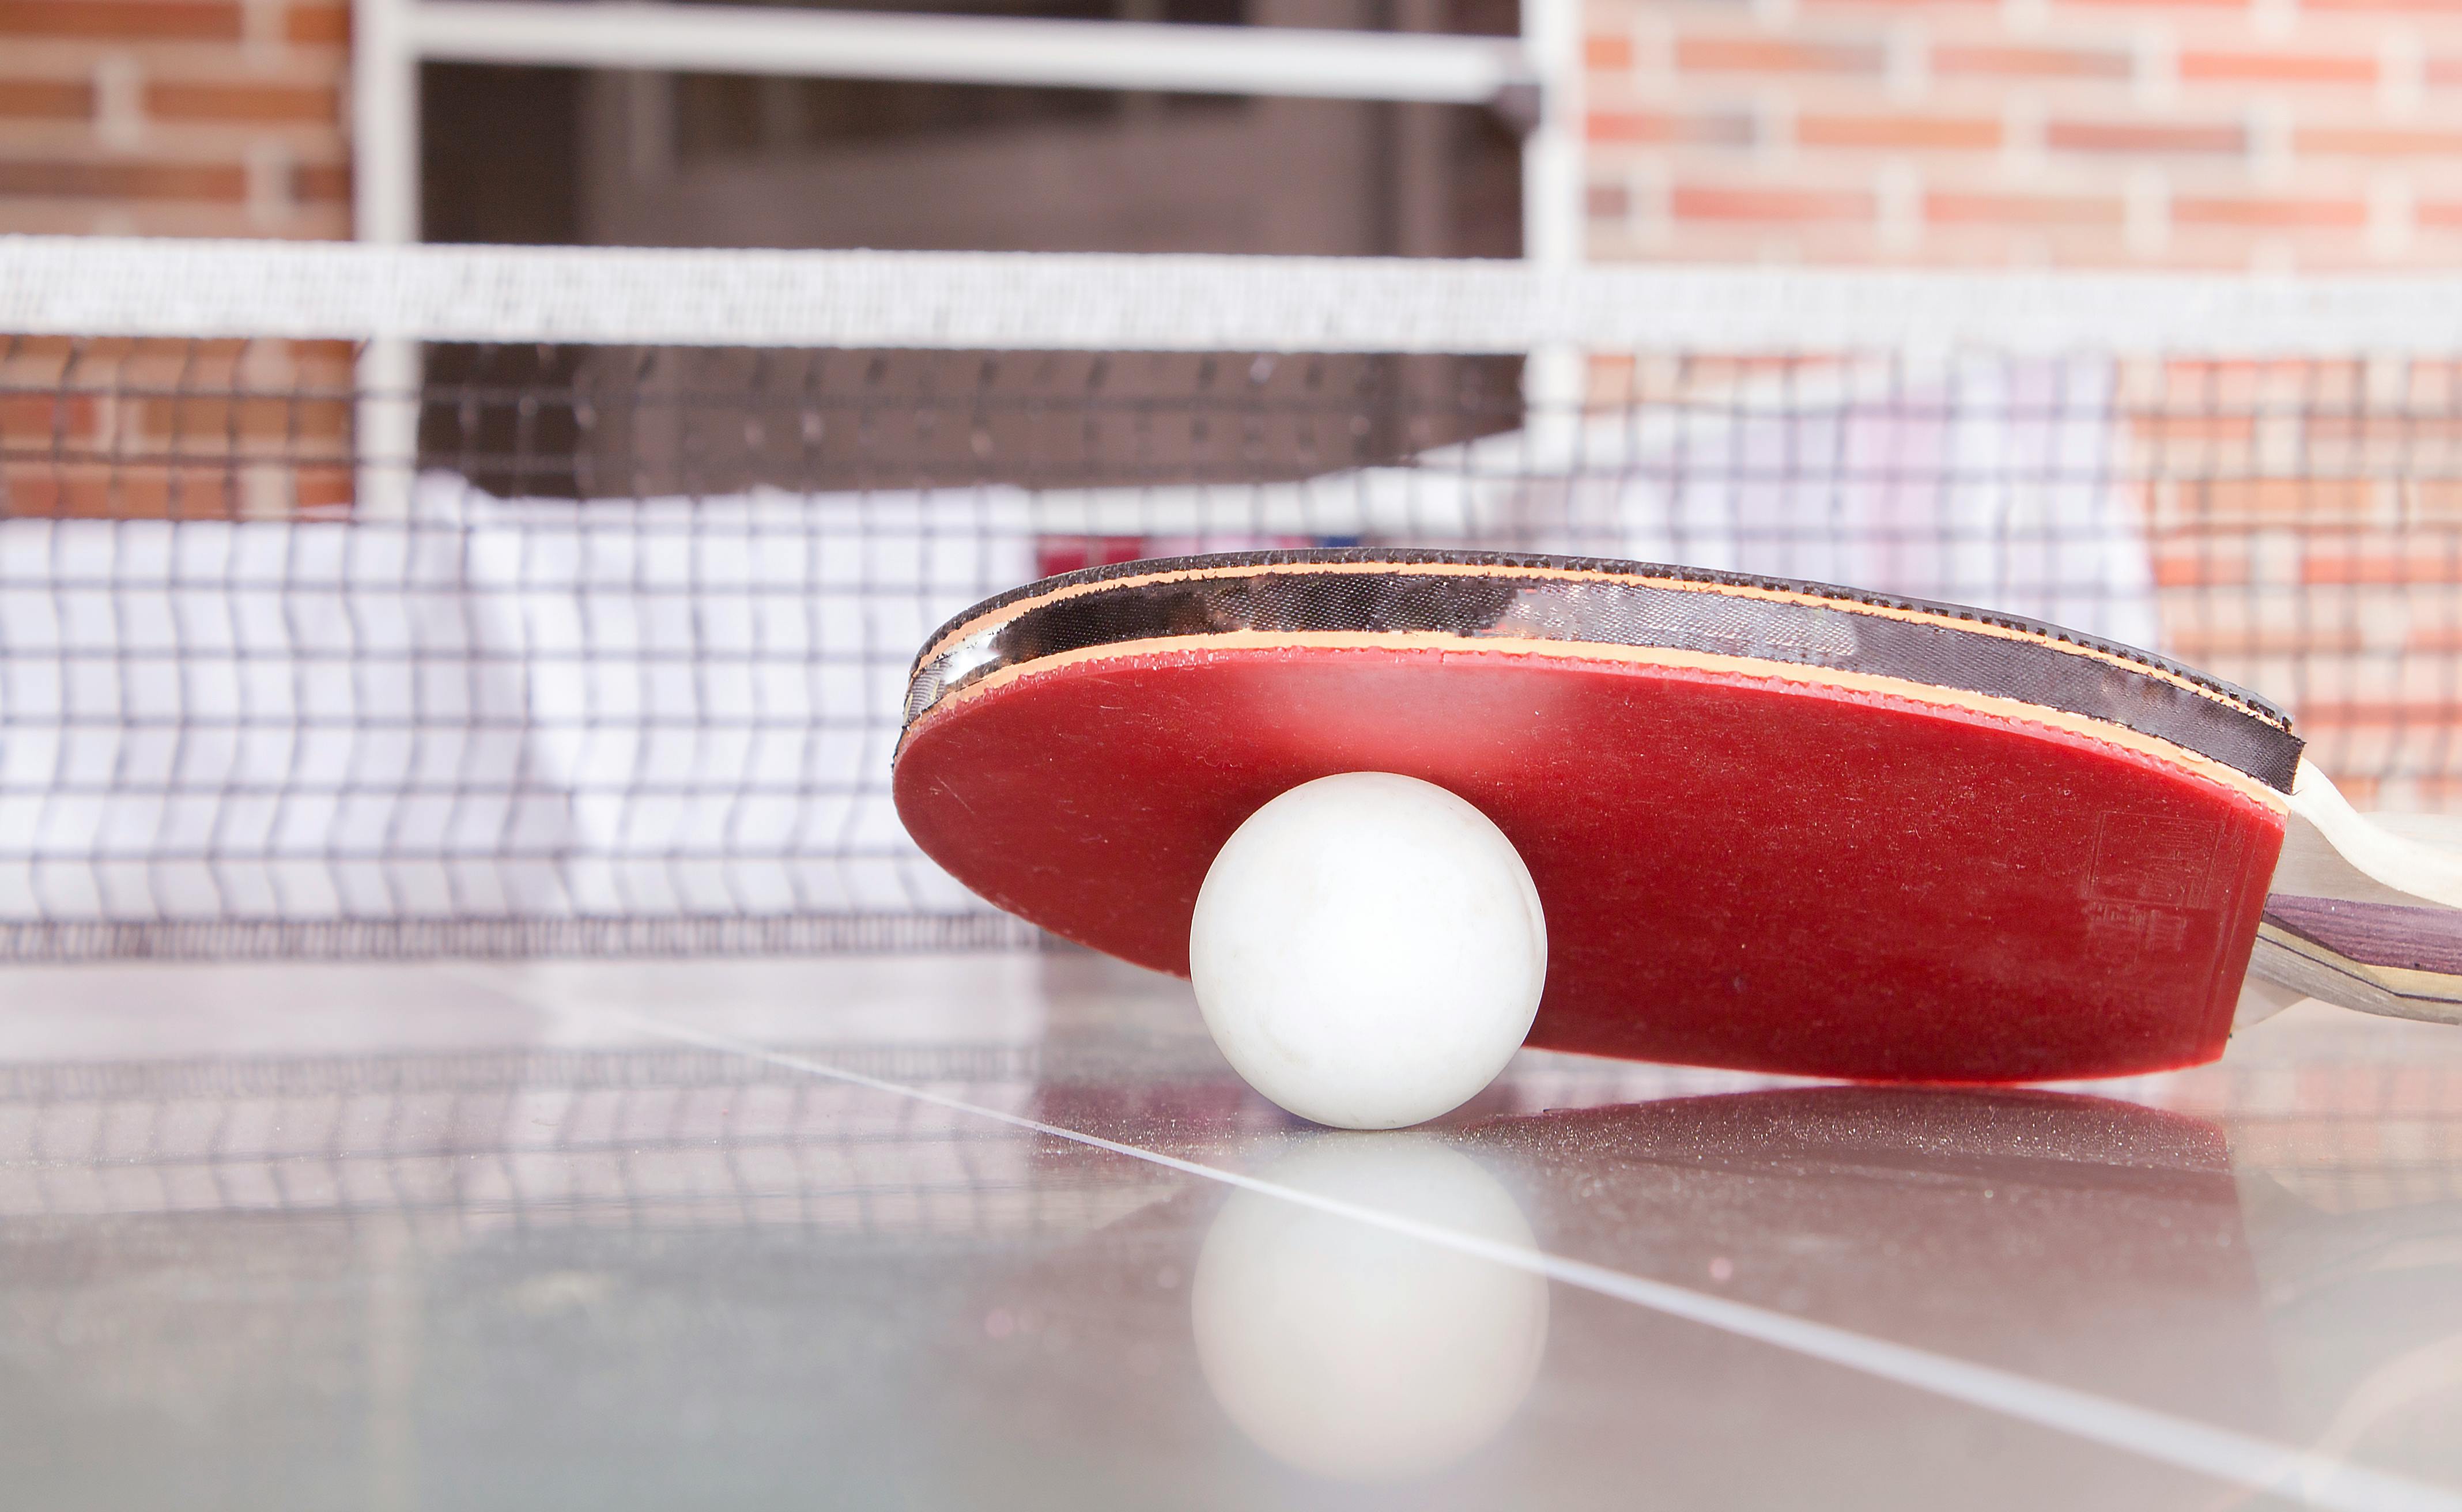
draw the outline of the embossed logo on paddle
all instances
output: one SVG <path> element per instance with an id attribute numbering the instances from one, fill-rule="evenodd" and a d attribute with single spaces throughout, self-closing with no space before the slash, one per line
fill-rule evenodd
<path id="1" fill-rule="evenodd" d="M 2197 924 L 2213 906 L 2211 896 L 2219 833 L 2217 827 L 2198 819 L 2160 813 L 2122 810 L 2104 813 L 2097 822 L 2093 863 L 2088 876 L 2086 913 L 2088 937 L 2095 949 L 2120 955 L 2178 954 L 2206 943 Z"/>

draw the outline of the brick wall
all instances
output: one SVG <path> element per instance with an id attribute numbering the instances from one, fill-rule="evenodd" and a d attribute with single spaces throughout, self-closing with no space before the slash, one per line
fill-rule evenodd
<path id="1" fill-rule="evenodd" d="M 0 231 L 240 236 L 344 237 L 351 233 L 343 85 L 348 67 L 346 0 L 0 0 Z"/>
<path id="2" fill-rule="evenodd" d="M 1591 251 L 1601 259 L 2337 269 L 2462 263 L 2462 0 L 1587 0 Z M 2312 363 L 2190 371 L 2176 364 L 2131 372 L 2122 469 L 2143 508 L 2174 649 L 2289 700 L 2364 800 L 2462 806 L 2462 381 L 2442 367 Z M 347 237 L 347 0 L 0 0 L 0 231 Z M 0 467 L 0 509 L 16 513 L 270 515 L 340 505 L 349 495 L 347 353 L 312 347 L 107 343 L 77 357 L 157 396 L 73 408 L 24 399 L 0 423 L 41 443 Z M 4 375 L 33 394 L 63 382 L 64 343 L 14 343 Z"/>
<path id="3" fill-rule="evenodd" d="M 1587 76 L 1593 251 L 1602 258 L 2302 269 L 2448 264 L 2462 259 L 2462 5 L 2419 0 L 1588 0 Z"/>
<path id="4" fill-rule="evenodd" d="M 347 0 L 0 0 L 0 232 L 344 238 L 352 233 L 343 84 L 347 74 Z M 286 514 L 347 499 L 348 352 L 316 343 L 92 342 L 16 338 L 0 341 L 0 514 L 204 517 Z M 91 396 L 57 399 L 49 391 L 80 386 Z"/>
<path id="5" fill-rule="evenodd" d="M 2462 7 L 2422 0 L 1588 0 L 1592 247 L 1599 257 L 2297 267 L 2440 264 L 2462 257 Z M 0 0 L 0 229 L 338 237 L 349 230 L 343 97 L 347 7 L 341 0 Z"/>
<path id="6" fill-rule="evenodd" d="M 2462 4 L 2450 0 L 1588 0 L 1587 85 L 1591 250 L 1599 259 L 2332 270 L 2462 265 Z M 2220 363 L 2140 354 L 2118 374 L 2112 481 L 2137 507 L 2152 553 L 2166 649 L 2291 703 L 2317 756 L 2362 804 L 2462 810 L 2462 394 L 2451 364 L 2368 360 Z"/>

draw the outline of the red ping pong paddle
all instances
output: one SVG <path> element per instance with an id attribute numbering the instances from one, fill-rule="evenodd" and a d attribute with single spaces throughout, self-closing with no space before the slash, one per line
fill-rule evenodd
<path id="1" fill-rule="evenodd" d="M 2023 619 L 1836 588 L 1681 568 L 1494 553 L 1359 549 L 1150 560 L 1063 574 L 988 600 L 944 626 L 918 657 L 894 773 L 897 810 L 922 850 L 983 897 L 1058 935 L 1149 967 L 1185 975 L 1193 903 L 1217 850 L 1258 807 L 1304 781 L 1350 770 L 1398 772 L 1447 787 L 1494 819 L 1529 865 L 1550 930 L 1548 979 L 1529 1043 L 1558 1049 L 1775 1071 L 1893 1080 L 2026 1080 L 2143 1072 L 2214 1058 L 2238 1017 L 2309 995 L 2411 1017 L 2462 1018 L 2462 879 L 2452 859 L 2369 828 L 2306 763 L 2287 715 L 2253 695 L 2150 654 Z M 2252 963 L 2284 988 L 2242 992 Z"/>

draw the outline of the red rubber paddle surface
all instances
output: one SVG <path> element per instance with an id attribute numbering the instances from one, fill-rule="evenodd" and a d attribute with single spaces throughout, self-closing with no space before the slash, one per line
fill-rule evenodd
<path id="1" fill-rule="evenodd" d="M 2132 1073 L 2211 1060 L 2223 1047 L 2282 835 L 2281 818 L 2254 799 L 2149 757 L 2045 726 L 1810 684 L 1562 658 L 1393 648 L 1166 651 L 1040 670 L 935 710 L 910 730 L 894 773 L 897 810 L 923 850 L 983 896 L 1065 937 L 1144 965 L 1184 975 L 1193 903 L 1214 854 L 1247 815 L 1297 783 L 1351 769 L 1400 772 L 1442 785 L 1479 807 L 1513 840 L 1533 875 L 1550 932 L 1548 979 L 1530 1044 L 1623 1057 L 1863 1079 L 2006 1081 Z"/>

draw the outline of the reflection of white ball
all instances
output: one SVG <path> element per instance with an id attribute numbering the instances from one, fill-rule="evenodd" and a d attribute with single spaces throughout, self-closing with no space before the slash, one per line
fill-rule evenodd
<path id="1" fill-rule="evenodd" d="M 1547 948 L 1541 903 L 1526 868 L 1502 832 L 1470 804 L 1436 785 L 1387 773 L 1348 773 L 1306 783 L 1266 803 L 1236 832 L 1214 860 L 1196 903 L 1189 952 L 1196 996 L 1217 1045 L 1254 1089 L 1290 1112 L 1323 1124 L 1362 1129 L 1393 1128 L 1437 1116 L 1475 1095 L 1499 1073 L 1528 1032 L 1544 987 Z"/>
<path id="2" fill-rule="evenodd" d="M 1200 1367 L 1219 1403 L 1251 1439 L 1275 1458 L 1306 1472 L 1354 1481 L 1390 1481 L 1436 1471 L 1469 1455 L 1504 1426 L 1534 1381 L 1546 1343 L 1548 1292 L 1542 1276 L 1244 1188 L 1231 1197 L 1208 1232 L 1192 1281 L 1193 1327 Z M 1477 1163 L 1421 1134 L 1320 1135 L 1263 1173 L 1266 1180 L 1522 1249 L 1535 1249 L 1533 1231 L 1507 1191 Z"/>

